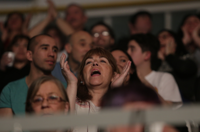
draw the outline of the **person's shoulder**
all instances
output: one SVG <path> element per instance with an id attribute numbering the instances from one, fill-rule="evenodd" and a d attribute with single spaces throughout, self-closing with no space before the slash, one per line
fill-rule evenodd
<path id="1" fill-rule="evenodd" d="M 19 89 L 19 88 L 22 88 L 21 86 L 25 86 L 26 85 L 26 82 L 25 82 L 25 77 L 24 78 L 22 78 L 15 81 L 9 83 L 4 87 L 4 89 L 13 89 L 13 88 L 18 88 Z M 20 86 L 20 87 L 19 87 Z"/>
<path id="2" fill-rule="evenodd" d="M 61 82 L 66 90 L 67 87 L 67 83 L 65 82 Z"/>
<path id="3" fill-rule="evenodd" d="M 160 78 L 169 78 L 173 77 L 170 73 L 158 71 L 153 71 L 155 76 L 158 76 Z"/>
<path id="4" fill-rule="evenodd" d="M 25 83 L 25 77 L 22 78 L 17 80 L 9 83 L 8 85 L 17 85 Z"/>

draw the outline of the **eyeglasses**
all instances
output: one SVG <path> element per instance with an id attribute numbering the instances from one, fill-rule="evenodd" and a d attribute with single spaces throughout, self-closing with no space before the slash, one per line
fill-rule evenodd
<path id="1" fill-rule="evenodd" d="M 93 33 L 94 38 L 95 37 L 99 37 L 100 35 L 100 34 L 104 36 L 109 36 L 110 35 L 108 31 L 104 31 L 100 33 L 97 33 L 99 32 Z"/>
<path id="2" fill-rule="evenodd" d="M 60 102 L 67 102 L 60 97 L 55 95 L 50 95 L 50 97 L 49 95 L 47 99 L 45 99 L 42 97 L 35 97 L 31 102 L 35 105 L 41 105 L 42 104 L 44 100 L 48 100 L 46 101 L 50 104 L 56 104 Z"/>

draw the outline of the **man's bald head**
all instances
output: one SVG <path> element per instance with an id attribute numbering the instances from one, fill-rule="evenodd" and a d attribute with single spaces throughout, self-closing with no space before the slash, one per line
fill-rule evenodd
<path id="1" fill-rule="evenodd" d="M 72 47 L 74 44 L 75 43 L 78 41 L 80 42 L 83 41 L 88 41 L 86 40 L 91 41 L 92 41 L 92 37 L 88 32 L 80 30 L 81 31 L 78 31 L 74 33 L 70 36 L 69 42 Z"/>
<path id="2" fill-rule="evenodd" d="M 69 45 L 68 43 L 65 47 L 65 50 L 68 52 L 69 56 L 69 63 L 73 61 L 74 62 L 80 64 L 84 56 L 93 46 L 92 36 L 87 32 L 83 31 L 78 31 L 71 35 L 71 36 L 69 40 Z"/>
<path id="3" fill-rule="evenodd" d="M 52 37 L 46 34 L 41 34 L 37 35 L 31 38 L 27 47 L 27 50 L 34 52 L 34 49 L 36 45 L 37 45 L 41 38 L 42 39 L 44 37 L 48 37 L 54 39 Z"/>

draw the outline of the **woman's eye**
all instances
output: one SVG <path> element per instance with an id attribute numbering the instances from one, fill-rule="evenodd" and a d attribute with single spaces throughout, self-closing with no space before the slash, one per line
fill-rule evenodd
<path id="1" fill-rule="evenodd" d="M 48 48 L 46 47 L 41 48 L 46 50 Z"/>
<path id="2" fill-rule="evenodd" d="M 91 63 L 91 61 L 88 61 L 85 63 L 86 65 Z"/>
<path id="3" fill-rule="evenodd" d="M 126 62 L 126 60 L 122 59 L 121 62 Z"/>
<path id="4" fill-rule="evenodd" d="M 106 63 L 106 61 L 104 60 L 99 61 L 102 62 Z"/>
<path id="5" fill-rule="evenodd" d="M 40 102 L 44 99 L 40 98 L 37 98 L 32 101 L 35 103 Z"/>
<path id="6" fill-rule="evenodd" d="M 57 100 L 59 98 L 56 96 L 49 96 L 48 99 L 51 100 Z"/>

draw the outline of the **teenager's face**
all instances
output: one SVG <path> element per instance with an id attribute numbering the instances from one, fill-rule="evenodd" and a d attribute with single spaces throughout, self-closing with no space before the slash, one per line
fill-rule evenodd
<path id="1" fill-rule="evenodd" d="M 136 66 L 136 67 L 143 63 L 145 59 L 145 52 L 142 52 L 142 50 L 138 43 L 134 40 L 131 40 L 128 45 L 128 49 L 127 52 L 131 57 L 133 61 Z"/>
<path id="2" fill-rule="evenodd" d="M 38 41 L 36 46 L 35 47 L 33 52 L 32 53 L 32 62 L 37 69 L 42 71 L 45 72 L 51 73 L 52 69 L 53 70 L 56 63 L 58 48 L 54 39 L 48 36 L 46 36 L 42 35 L 44 36 L 38 36 L 40 37 L 36 38 L 36 41 Z"/>

